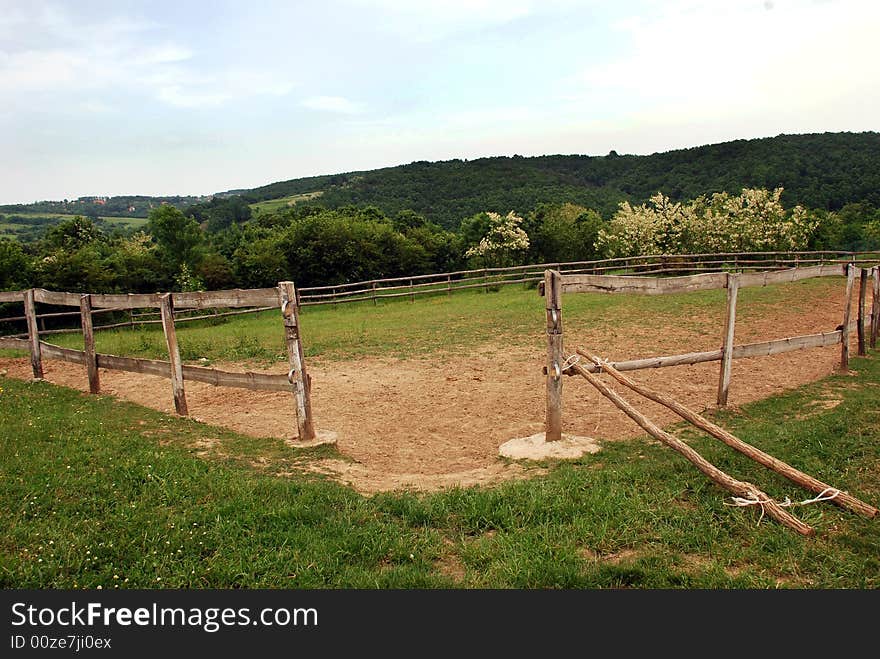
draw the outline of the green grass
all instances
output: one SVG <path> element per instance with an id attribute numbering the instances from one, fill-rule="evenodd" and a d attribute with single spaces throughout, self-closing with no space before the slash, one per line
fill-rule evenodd
<path id="1" fill-rule="evenodd" d="M 822 502 L 792 510 L 816 529 L 817 537 L 807 540 L 750 510 L 728 506 L 729 497 L 673 452 L 646 438 L 608 444 L 600 453 L 569 463 L 548 463 L 549 474 L 528 481 L 430 494 L 388 493 L 367 497 L 316 476 L 278 476 L 307 461 L 332 454 L 332 450 L 294 452 L 280 441 L 253 439 L 102 396 L 93 396 L 47 384 L 0 379 L 0 581 L 2 588 L 235 588 L 777 588 L 830 588 L 875 589 L 880 586 L 880 525 Z M 747 441 L 873 504 L 880 502 L 880 421 L 877 392 L 880 381 L 880 360 L 875 356 L 851 361 L 856 376 L 837 376 L 721 416 L 723 424 Z M 691 444 L 719 467 L 779 498 L 806 499 L 812 495 L 710 439 L 688 435 Z M 836 397 L 843 401 L 831 410 L 810 406 L 812 400 Z M 217 445 L 212 458 L 196 455 L 208 439 Z M 254 466 L 257 454 L 269 458 L 265 466 Z M 806 423 L 800 416 L 807 411 L 817 412 Z"/>
<path id="2" fill-rule="evenodd" d="M 322 195 L 323 191 L 314 191 L 316 192 L 303 193 L 275 199 L 268 200 L 250 204 L 250 208 L 256 213 L 261 212 L 265 212 L 269 213 L 281 211 L 293 206 L 297 203 L 314 199 Z"/>
<path id="3" fill-rule="evenodd" d="M 365 356 L 422 357 L 473 349 L 489 344 L 497 346 L 506 340 L 529 340 L 541 351 L 544 339 L 544 301 L 534 289 L 512 284 L 496 292 L 466 291 L 445 295 L 417 297 L 413 304 L 407 297 L 389 301 L 305 307 L 301 313 L 302 336 L 307 357 L 342 360 Z M 564 315 L 567 328 L 586 327 L 620 331 L 621 326 L 648 328 L 687 322 L 691 327 L 705 321 L 705 331 L 720 337 L 725 291 L 706 291 L 680 295 L 654 296 L 583 294 L 564 297 Z M 177 330 L 183 360 L 236 361 L 285 361 L 283 333 L 277 310 L 257 314 L 179 324 Z M 783 302 L 791 312 L 808 312 L 817 297 L 839 295 L 842 301 L 842 282 L 834 277 L 760 288 L 748 288 L 741 291 L 738 312 L 740 320 L 756 316 Z M 166 349 L 160 325 L 96 332 L 97 350 L 103 353 L 165 359 Z M 51 336 L 50 341 L 62 346 L 81 349 L 82 338 L 77 334 Z"/>

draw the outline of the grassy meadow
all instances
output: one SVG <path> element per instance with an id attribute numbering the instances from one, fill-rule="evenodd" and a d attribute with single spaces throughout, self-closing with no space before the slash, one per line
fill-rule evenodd
<path id="1" fill-rule="evenodd" d="M 403 491 L 368 496 L 304 470 L 310 461 L 339 456 L 333 448 L 296 450 L 277 440 L 255 439 L 104 396 L 94 396 L 44 383 L 0 378 L 0 578 L 3 588 L 706 588 L 877 589 L 880 585 L 879 524 L 823 502 L 791 509 L 818 531 L 807 540 L 749 509 L 730 506 L 730 497 L 675 453 L 647 438 L 607 443 L 601 452 L 570 462 L 546 462 L 547 474 L 525 481 L 423 494 Z M 880 501 L 880 365 L 876 354 L 850 362 L 852 371 L 719 415 L 720 422 L 744 440 L 876 506 Z M 534 290 L 512 285 L 494 293 L 470 292 L 419 299 L 304 308 L 301 320 L 308 354 L 344 360 L 354 355 L 426 356 L 528 333 L 541 347 L 543 326 L 542 301 Z M 280 323 L 276 312 L 178 326 L 185 359 L 260 360 L 284 359 Z M 565 298 L 566 322 L 661 323 L 723 309 L 723 290 L 658 297 L 582 295 Z M 718 467 L 778 498 L 800 501 L 814 496 L 711 439 L 677 426 L 674 430 Z M 160 329 L 153 328 L 97 333 L 99 352 L 162 358 L 165 348 Z M 811 296 L 790 296 L 782 286 L 741 290 L 740 314 L 758 314 L 779 302 L 808 308 Z M 840 294 L 840 280 L 810 280 L 790 285 L 811 293 Z M 52 341 L 80 348 L 78 335 L 61 335 Z"/>
<path id="2" fill-rule="evenodd" d="M 0 379 L 0 497 L 0 585 L 5 588 L 772 588 L 877 588 L 880 584 L 879 524 L 824 503 L 794 508 L 793 512 L 815 528 L 818 536 L 807 540 L 750 510 L 729 506 L 730 498 L 673 452 L 646 438 L 610 443 L 598 454 L 550 466 L 547 476 L 490 487 L 450 490 L 432 494 L 386 493 L 367 497 L 313 475 L 279 476 L 311 460 L 334 453 L 332 449 L 294 450 L 277 441 L 253 439 L 102 396 L 95 397 L 49 384 Z M 722 422 L 745 440 L 876 505 L 880 499 L 880 426 L 876 392 L 880 382 L 880 364 L 875 357 L 852 360 L 855 375 L 841 375 L 721 416 Z M 813 496 L 714 441 L 685 432 L 689 442 L 719 467 L 781 499 L 801 500 Z M 198 456 L 207 440 L 219 444 L 221 459 Z M 834 408 L 812 405 L 813 400 L 832 395 L 843 401 Z"/>

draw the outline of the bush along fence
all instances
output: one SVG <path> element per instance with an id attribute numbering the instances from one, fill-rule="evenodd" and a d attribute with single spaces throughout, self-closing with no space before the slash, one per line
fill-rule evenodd
<path id="1" fill-rule="evenodd" d="M 310 379 L 306 371 L 299 329 L 299 302 L 293 282 L 281 282 L 275 288 L 202 292 L 139 294 L 82 294 L 33 289 L 24 291 L 0 292 L 0 303 L 22 302 L 28 330 L 27 338 L 0 337 L 0 349 L 28 350 L 34 379 L 43 379 L 43 356 L 86 366 L 91 393 L 100 393 L 99 368 L 127 371 L 170 378 L 176 413 L 185 417 L 188 413 L 184 384 L 186 380 L 200 381 L 215 385 L 267 391 L 291 391 L 295 399 L 298 437 L 305 442 L 316 438 L 311 406 Z M 175 331 L 175 309 L 208 309 L 213 308 L 280 308 L 289 359 L 288 375 L 245 372 L 231 372 L 210 368 L 182 364 Z M 97 312 L 158 308 L 169 356 L 168 361 L 124 357 L 97 353 L 95 349 L 93 317 Z M 67 349 L 40 340 L 36 303 L 60 306 L 78 306 L 84 342 L 84 350 Z"/>
<path id="2" fill-rule="evenodd" d="M 547 446 L 562 439 L 562 375 L 579 375 L 653 437 L 680 454 L 717 485 L 732 493 L 735 506 L 754 506 L 788 528 L 806 536 L 814 536 L 815 530 L 786 510 L 791 506 L 827 501 L 870 518 L 878 516 L 877 508 L 799 470 L 743 441 L 671 397 L 628 378 L 622 371 L 715 361 L 721 361 L 717 398 L 718 406 L 727 405 L 732 359 L 776 354 L 805 348 L 840 345 L 840 368 L 848 369 L 850 335 L 852 330 L 851 313 L 856 276 L 859 281 L 856 327 L 859 355 L 866 355 L 866 334 L 871 347 L 875 349 L 880 318 L 880 267 L 860 268 L 849 263 L 842 265 L 820 265 L 763 273 L 715 273 L 663 278 L 597 275 L 567 275 L 548 269 L 538 291 L 545 296 L 547 345 L 545 442 Z M 720 350 L 611 363 L 582 348 L 566 358 L 563 346 L 562 305 L 563 293 L 587 292 L 660 294 L 722 288 L 728 290 L 721 345 Z M 737 294 L 740 287 L 798 281 L 809 277 L 846 276 L 841 324 L 834 331 L 734 346 Z M 605 372 L 630 390 L 671 410 L 693 425 L 737 451 L 817 495 L 803 502 L 776 501 L 752 484 L 732 477 L 708 461 L 689 445 L 658 426 L 594 374 Z M 870 318 L 864 314 L 868 287 L 874 290 Z"/>

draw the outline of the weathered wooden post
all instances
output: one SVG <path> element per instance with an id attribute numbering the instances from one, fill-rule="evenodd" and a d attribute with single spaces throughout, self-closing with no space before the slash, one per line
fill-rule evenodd
<path id="1" fill-rule="evenodd" d="M 185 393 L 182 367 L 174 322 L 172 294 L 167 293 L 160 296 L 160 311 L 162 324 L 168 350 L 171 370 L 171 378 L 175 409 L 178 415 L 188 416 L 188 408 Z"/>
<path id="2" fill-rule="evenodd" d="M 308 441 L 315 439 L 316 435 L 313 421 L 310 394 L 310 379 L 305 369 L 303 350 L 299 332 L 299 302 L 293 282 L 284 281 L 278 283 L 282 315 L 290 368 L 288 375 L 288 380 L 294 387 L 294 393 L 296 401 L 298 434 L 301 441 Z"/>
<path id="3" fill-rule="evenodd" d="M 840 369 L 844 371 L 848 370 L 849 352 L 849 330 L 851 311 L 851 307 L 855 274 L 854 267 L 850 262 L 844 265 L 847 280 L 846 284 L 843 319 L 843 322 L 840 327 L 841 329 L 841 350 Z"/>
<path id="4" fill-rule="evenodd" d="M 39 330 L 36 315 L 34 293 L 34 289 L 29 289 L 25 291 L 24 301 L 25 313 L 28 331 L 29 349 L 33 375 L 33 379 L 43 379 L 44 375 L 41 356 L 41 351 L 39 335 Z"/>
<path id="5" fill-rule="evenodd" d="M 544 274 L 544 290 L 546 314 L 546 326 L 548 344 L 547 355 L 545 442 L 557 441 L 562 439 L 562 368 L 564 360 L 563 345 L 563 329 L 561 312 L 562 302 L 562 277 L 560 271 L 546 270 Z"/>
<path id="6" fill-rule="evenodd" d="M 864 268 L 860 268 L 859 283 L 859 291 L 857 313 L 857 328 L 858 350 L 858 356 L 866 356 L 866 344 L 864 327 L 865 317 L 865 307 L 868 282 L 868 270 Z"/>
<path id="7" fill-rule="evenodd" d="M 94 394 L 100 393 L 100 386 L 99 373 L 97 364 L 92 315 L 91 295 L 87 294 L 83 294 L 80 298 L 81 325 L 83 334 L 84 344 L 84 354 L 86 363 L 90 392 Z"/>
<path id="8" fill-rule="evenodd" d="M 739 285 L 739 275 L 727 273 L 727 303 L 726 307 L 722 353 L 717 399 L 717 405 L 723 407 L 727 405 L 731 375 L 736 317 L 736 308 Z"/>
<path id="9" fill-rule="evenodd" d="M 880 266 L 875 266 L 873 270 L 873 283 L 872 306 L 871 332 L 870 345 L 872 349 L 876 348 L 877 337 L 880 332 Z"/>

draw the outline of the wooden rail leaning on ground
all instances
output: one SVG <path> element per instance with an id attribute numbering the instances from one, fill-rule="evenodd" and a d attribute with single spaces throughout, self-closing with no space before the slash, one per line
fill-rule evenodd
<path id="1" fill-rule="evenodd" d="M 880 266 L 875 265 L 869 269 L 859 268 L 850 263 L 831 265 L 823 264 L 763 273 L 709 273 L 661 278 L 638 276 L 568 274 L 547 270 L 538 292 L 545 297 L 547 329 L 546 394 L 545 441 L 558 441 L 562 436 L 562 373 L 570 374 L 564 367 L 562 311 L 563 293 L 581 292 L 666 294 L 726 288 L 727 294 L 721 349 L 622 361 L 611 365 L 619 371 L 624 371 L 721 361 L 716 403 L 720 406 L 727 405 L 733 360 L 781 353 L 808 348 L 840 345 L 840 369 L 847 370 L 849 362 L 849 344 L 851 331 L 855 327 L 858 338 L 858 354 L 866 355 L 866 342 L 875 348 L 880 322 Z M 843 298 L 843 320 L 836 330 L 742 345 L 734 345 L 737 296 L 739 288 L 800 281 L 811 277 L 846 276 L 846 286 Z M 859 284 L 857 319 L 851 321 L 851 310 L 857 272 Z M 865 306 L 869 279 L 873 290 L 871 314 L 866 317 Z M 578 367 L 591 373 L 601 370 L 594 363 Z"/>
<path id="2" fill-rule="evenodd" d="M 683 405 L 672 397 L 655 390 L 626 376 L 607 362 L 580 346 L 576 352 L 589 360 L 603 372 L 607 373 L 620 383 L 646 398 L 666 407 L 698 428 L 718 439 L 728 446 L 807 489 L 821 495 L 831 491 L 837 492 L 830 502 L 870 518 L 876 517 L 878 509 L 797 469 L 745 442 L 706 418 Z"/>
<path id="3" fill-rule="evenodd" d="M 30 354 L 34 379 L 43 379 L 42 357 L 57 359 L 86 366 L 88 374 L 90 391 L 95 394 L 100 392 L 99 368 L 126 371 L 171 378 L 176 413 L 188 415 L 184 384 L 187 379 L 217 385 L 259 390 L 292 392 L 296 401 L 298 437 L 303 440 L 313 440 L 316 434 L 312 417 L 309 382 L 298 332 L 298 298 L 293 282 L 280 282 L 277 288 L 184 293 L 112 295 L 67 293 L 35 289 L 0 294 L 0 302 L 23 302 L 28 328 L 27 338 L 0 337 L 0 349 L 27 350 Z M 182 364 L 176 337 L 174 307 L 186 309 L 259 307 L 265 309 L 280 308 L 292 367 L 286 375 L 228 371 Z M 169 354 L 169 361 L 134 358 L 96 353 L 93 334 L 92 315 L 99 312 L 101 307 L 113 309 L 158 308 Z M 78 307 L 84 339 L 84 350 L 64 348 L 40 340 L 35 307 L 36 303 Z"/>
<path id="4" fill-rule="evenodd" d="M 600 379 L 582 367 L 577 363 L 573 363 L 570 368 L 589 382 L 603 395 L 647 432 L 665 445 L 682 455 L 700 471 L 716 484 L 738 496 L 754 502 L 773 519 L 805 536 L 814 536 L 814 529 L 789 513 L 781 505 L 751 483 L 736 480 L 709 462 L 689 445 L 662 429 L 637 410 Z"/>

